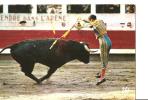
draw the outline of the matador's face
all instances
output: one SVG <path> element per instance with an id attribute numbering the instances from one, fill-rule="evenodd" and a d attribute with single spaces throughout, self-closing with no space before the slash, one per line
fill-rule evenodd
<path id="1" fill-rule="evenodd" d="M 96 21 L 94 19 L 90 18 L 87 19 L 91 22 Z"/>

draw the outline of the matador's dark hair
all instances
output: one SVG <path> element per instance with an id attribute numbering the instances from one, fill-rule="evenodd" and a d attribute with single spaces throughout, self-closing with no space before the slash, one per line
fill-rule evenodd
<path id="1" fill-rule="evenodd" d="M 90 15 L 89 18 L 90 19 L 96 20 L 97 19 L 96 15 Z"/>

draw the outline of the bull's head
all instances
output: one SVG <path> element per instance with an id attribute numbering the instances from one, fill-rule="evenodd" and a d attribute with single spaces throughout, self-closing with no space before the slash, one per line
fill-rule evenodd
<path id="1" fill-rule="evenodd" d="M 67 46 L 65 47 L 66 49 L 65 48 L 65 53 L 62 53 L 66 55 L 66 52 L 69 57 L 67 58 L 72 59 L 77 59 L 82 62 L 87 63 L 89 63 L 90 50 L 88 44 L 80 42 L 81 43 L 74 41 L 70 40 L 67 42 Z M 61 53 L 61 50 L 60 51 Z"/>
<path id="2" fill-rule="evenodd" d="M 80 50 L 78 54 L 79 54 L 77 59 L 85 63 L 89 63 L 90 50 L 88 46 L 88 44 L 81 42 L 80 41 L 81 46 Z"/>

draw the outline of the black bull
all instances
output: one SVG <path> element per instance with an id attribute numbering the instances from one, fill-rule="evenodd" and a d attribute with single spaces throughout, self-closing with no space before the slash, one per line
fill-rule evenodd
<path id="1" fill-rule="evenodd" d="M 58 40 L 58 42 L 54 45 L 52 49 L 49 49 L 52 44 L 55 40 L 56 39 L 49 39 L 45 40 L 29 40 L 18 43 L 15 44 L 5 48 L 4 49 L 0 51 L 0 53 L 5 50 L 5 49 L 10 48 L 11 56 L 20 64 L 21 70 L 21 71 L 25 73 L 25 75 L 37 82 L 38 84 L 42 82 L 44 80 L 48 78 L 60 67 L 66 63 L 72 60 L 77 59 L 82 62 L 87 63 L 89 63 L 89 50 L 88 45 L 87 45 L 84 43 L 80 43 L 75 41 L 69 40 L 70 41 L 62 40 Z M 50 68 L 45 76 L 44 76 L 39 79 L 32 74 L 32 73 L 35 63 L 40 63 L 50 67 Z"/>

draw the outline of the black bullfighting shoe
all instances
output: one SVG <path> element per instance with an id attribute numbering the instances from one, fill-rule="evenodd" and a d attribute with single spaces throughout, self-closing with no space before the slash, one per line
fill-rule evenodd
<path id="1" fill-rule="evenodd" d="M 95 77 L 98 78 L 102 77 L 101 76 L 100 73 L 97 73 Z"/>
<path id="2" fill-rule="evenodd" d="M 100 85 L 102 83 L 106 81 L 106 79 L 104 77 L 103 79 L 98 81 L 96 85 Z"/>

